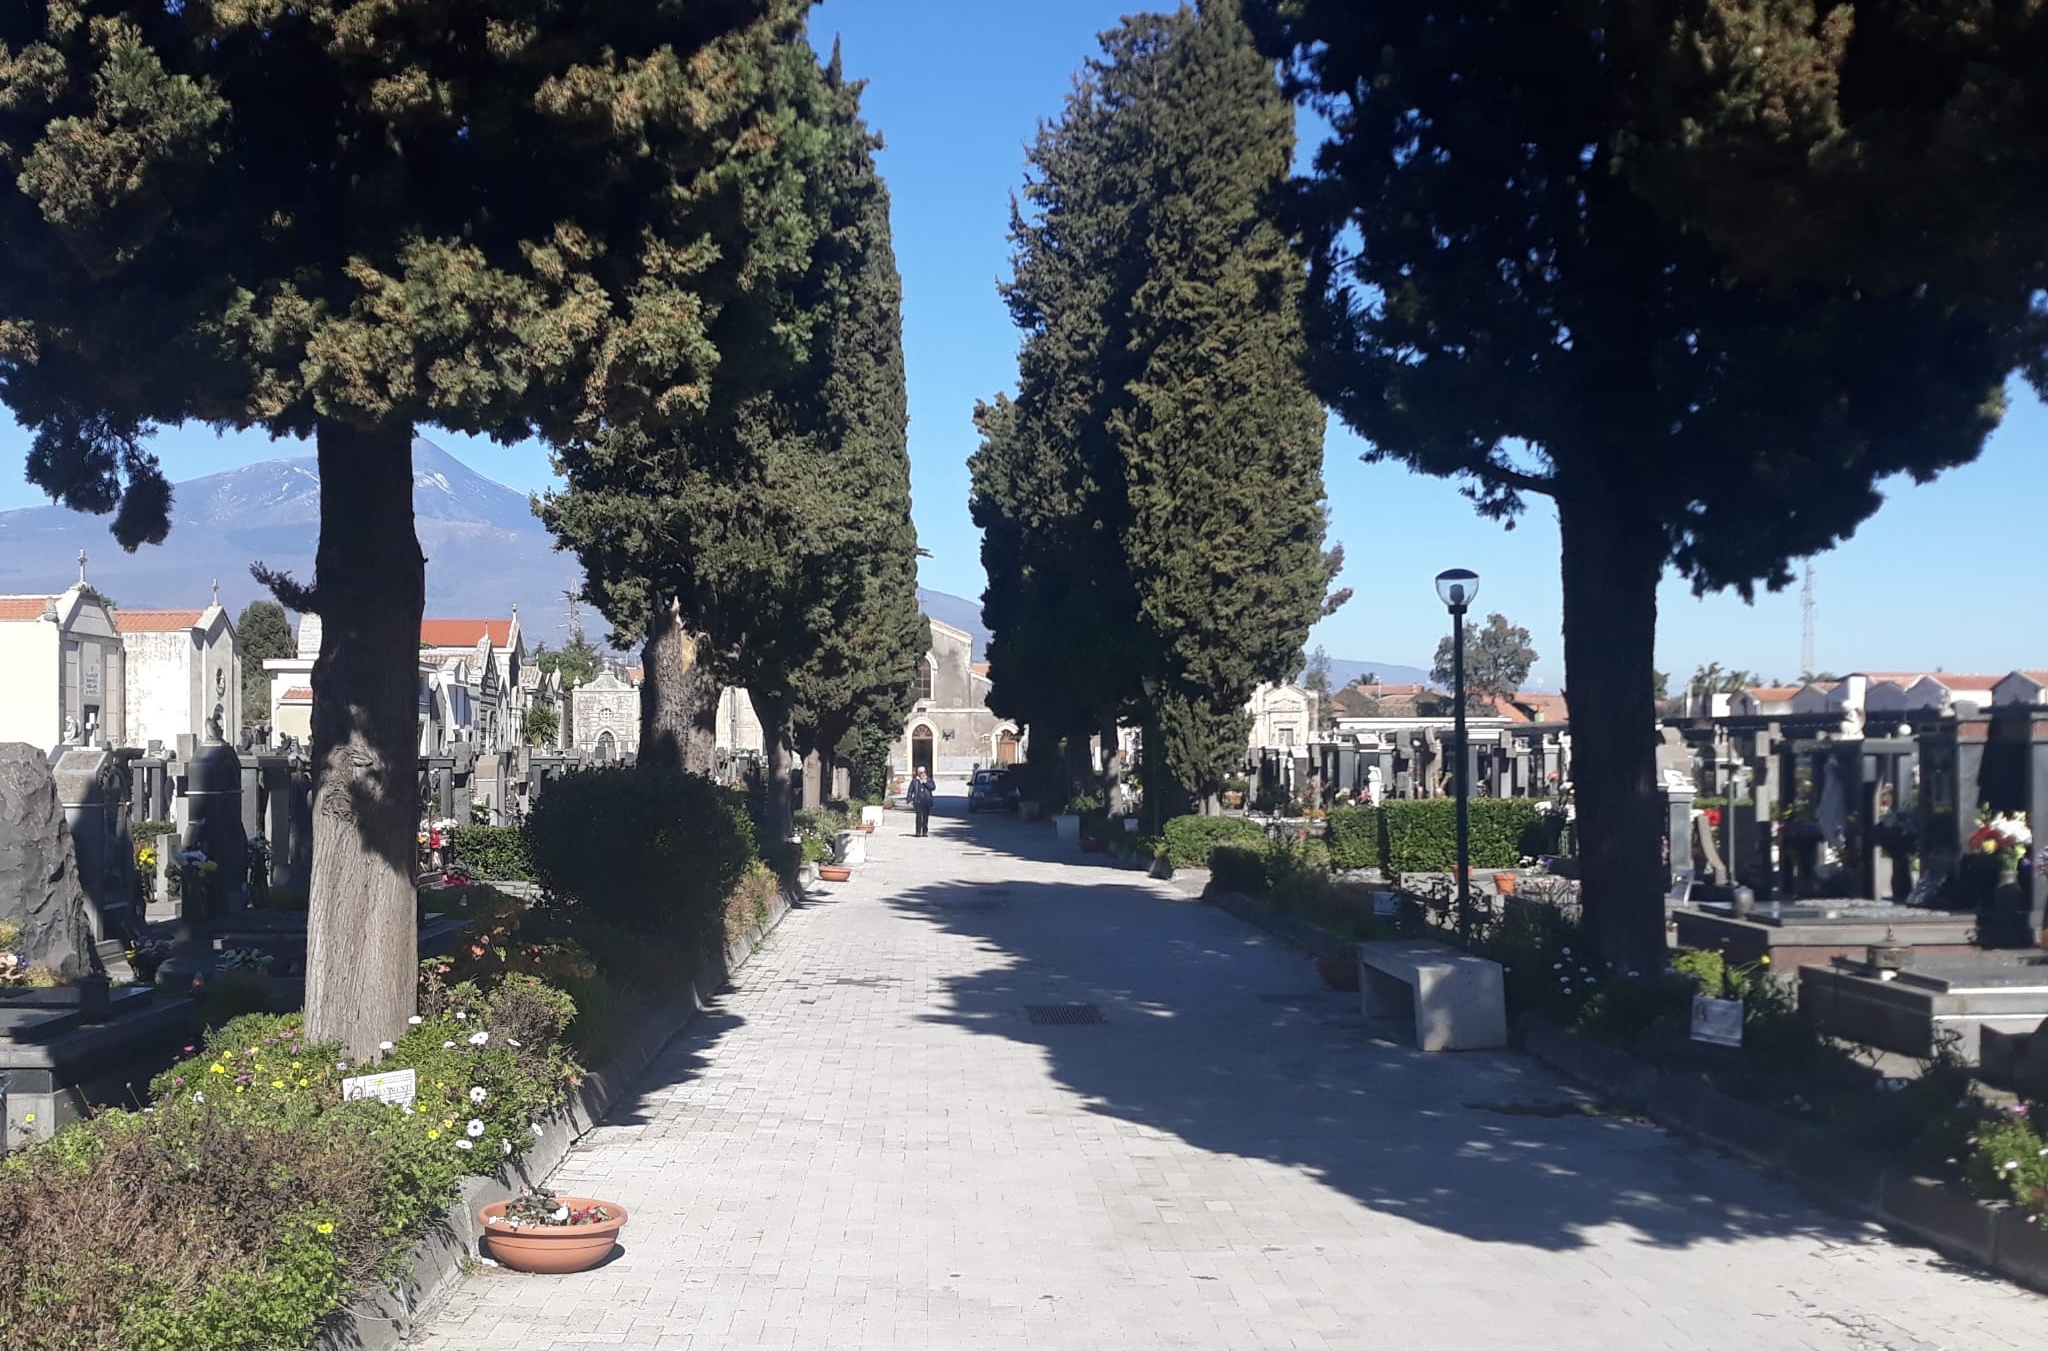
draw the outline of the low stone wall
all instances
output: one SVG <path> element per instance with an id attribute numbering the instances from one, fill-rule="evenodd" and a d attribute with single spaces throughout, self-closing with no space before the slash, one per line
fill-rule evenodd
<path id="1" fill-rule="evenodd" d="M 683 1032 L 797 902 L 797 897 L 784 892 L 766 919 L 707 962 L 693 979 L 689 996 L 648 1012 L 633 1040 L 605 1066 L 589 1073 L 568 1104 L 541 1122 L 542 1136 L 514 1164 L 492 1177 L 465 1178 L 457 1201 L 446 1208 L 441 1223 L 415 1244 L 402 1278 L 393 1286 L 360 1299 L 331 1317 L 316 1345 L 317 1351 L 391 1351 L 404 1345 L 461 1277 L 464 1263 L 478 1255 L 482 1231 L 475 1214 L 482 1206 L 512 1197 L 521 1186 L 535 1186 L 550 1177 L 578 1140 L 601 1124 L 608 1112 L 633 1090 L 645 1069 L 673 1038 Z"/>

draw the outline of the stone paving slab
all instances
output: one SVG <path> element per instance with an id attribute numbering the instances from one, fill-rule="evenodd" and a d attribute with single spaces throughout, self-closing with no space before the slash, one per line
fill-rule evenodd
<path id="1" fill-rule="evenodd" d="M 1644 1125 L 1601 1115 L 1544 1068 L 1514 1053 L 1420 1054 L 1317 983 L 1307 963 L 1258 931 L 1143 876 L 1054 844 L 1050 827 L 995 816 L 964 820 L 951 799 L 923 841 L 893 812 L 870 842 L 870 864 L 786 920 L 720 1003 L 653 1063 L 641 1093 L 568 1157 L 556 1185 L 631 1208 L 621 1253 L 594 1273 L 545 1279 L 485 1268 L 462 1283 L 420 1344 L 436 1351 L 928 1348 L 932 1351 L 1401 1348 L 1593 1351 L 1983 1351 L 2048 1343 L 2048 1301 L 1811 1207 L 1752 1171 Z M 1094 1003 L 1101 1023 L 1038 1025 L 1025 1006 Z"/>

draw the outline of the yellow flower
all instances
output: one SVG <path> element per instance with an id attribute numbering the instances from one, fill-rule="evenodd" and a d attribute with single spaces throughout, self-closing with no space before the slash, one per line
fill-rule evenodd
<path id="1" fill-rule="evenodd" d="M 33 1113 L 24 1114 L 23 1121 L 25 1125 L 33 1125 L 36 1119 Z"/>
<path id="2" fill-rule="evenodd" d="M 290 1068 L 301 1068 L 301 1062 L 297 1060 L 292 1060 Z"/>
<path id="3" fill-rule="evenodd" d="M 225 1068 L 222 1064 L 216 1063 L 210 1066 L 210 1072 L 216 1074 L 226 1074 Z"/>
<path id="4" fill-rule="evenodd" d="M 302 1078 L 297 1081 L 299 1087 L 305 1087 L 309 1085 L 309 1080 L 305 1078 Z"/>
<path id="5" fill-rule="evenodd" d="M 316 1226 L 316 1232 L 324 1235 L 333 1233 L 335 1228 L 334 1224 L 330 1222 L 323 1222 Z"/>
<path id="6" fill-rule="evenodd" d="M 283 1081 L 280 1079 L 274 1079 L 271 1086 L 275 1089 L 281 1089 L 285 1086 Z"/>
<path id="7" fill-rule="evenodd" d="M 429 1129 L 427 1133 L 427 1138 L 431 1140 L 438 1139 L 440 1132 L 436 1129 Z"/>

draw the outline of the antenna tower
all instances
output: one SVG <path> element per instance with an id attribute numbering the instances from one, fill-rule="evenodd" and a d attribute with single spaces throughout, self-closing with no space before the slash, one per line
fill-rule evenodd
<path id="1" fill-rule="evenodd" d="M 1815 597 L 1815 575 L 1812 561 L 1805 562 L 1801 601 L 1801 679 L 1808 679 L 1816 673 L 1816 643 L 1817 609 Z"/>

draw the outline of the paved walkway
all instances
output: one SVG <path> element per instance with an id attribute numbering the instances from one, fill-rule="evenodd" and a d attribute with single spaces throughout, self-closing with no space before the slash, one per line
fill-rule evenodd
<path id="1" fill-rule="evenodd" d="M 1304 961 L 1252 929 L 1145 878 L 1055 846 L 1048 829 L 1001 818 L 935 820 L 932 839 L 911 839 L 906 816 L 892 812 L 855 879 L 789 917 L 721 1003 L 654 1063 L 640 1096 L 568 1158 L 557 1183 L 630 1206 L 622 1253 L 595 1273 L 552 1279 L 481 1270 L 457 1290 L 423 1343 L 436 1351 L 617 1346 L 656 1351 L 768 1348 L 1377 1349 L 1976 1351 L 2048 1344 L 2048 1302 L 1811 1208 L 1758 1174 L 1640 1124 L 1572 1111 L 1576 1096 L 1536 1063 L 1512 1054 L 1418 1055 L 1319 986 Z M 1024 1005 L 1096 1004 L 1101 1025 L 1034 1025 Z"/>

